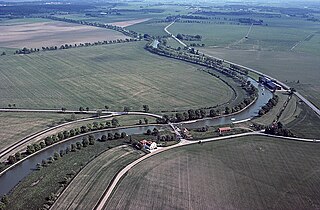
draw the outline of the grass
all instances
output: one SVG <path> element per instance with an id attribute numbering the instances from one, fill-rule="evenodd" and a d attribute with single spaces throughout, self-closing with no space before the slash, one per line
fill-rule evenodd
<path id="1" fill-rule="evenodd" d="M 0 38 L 0 46 L 10 48 L 21 48 L 25 47 L 30 48 L 37 48 L 55 46 L 59 47 L 65 44 L 75 44 L 98 41 L 123 39 L 127 37 L 119 32 L 111 30 L 94 27 L 68 23 L 56 21 L 48 21 L 44 19 L 40 22 L 41 19 L 36 21 L 31 20 L 26 22 L 24 21 L 28 19 L 22 19 L 20 23 L 17 19 L 13 24 L 9 21 L 8 25 L 3 24 L 2 26 L 0 23 L 0 30 L 4 33 Z"/>
<path id="2" fill-rule="evenodd" d="M 100 155 L 92 161 L 84 168 L 80 171 L 76 178 L 72 181 L 66 190 L 60 195 L 58 199 L 55 203 L 52 209 L 72 209 L 76 208 L 83 209 L 89 209 L 93 208 L 108 187 L 111 182 L 113 178 L 120 170 L 133 161 L 141 157 L 144 153 L 133 149 L 127 146 L 122 147 L 118 147 L 108 150 Z"/>
<path id="3" fill-rule="evenodd" d="M 80 106 L 93 108 L 103 108 L 106 104 L 113 110 L 123 110 L 123 106 L 129 106 L 133 110 L 141 110 L 143 104 L 148 104 L 151 112 L 179 108 L 186 109 L 218 104 L 225 102 L 232 98 L 233 94 L 230 88 L 215 77 L 208 77 L 206 73 L 197 70 L 198 66 L 151 54 L 143 49 L 144 42 L 118 44 L 38 53 L 28 55 L 6 56 L 0 57 L 1 66 L 0 93 L 1 100 L 0 106 L 5 107 L 9 104 L 15 103 L 18 108 L 59 108 L 64 107 L 77 110 Z"/>
<path id="4" fill-rule="evenodd" d="M 265 137 L 252 136 L 182 147 L 168 151 L 147 159 L 134 167 L 120 183 L 107 203 L 104 209 L 216 209 L 308 209 L 319 208 L 320 201 L 319 196 L 319 177 L 315 175 L 319 169 L 320 154 L 318 144 L 282 140 Z"/>
<path id="5" fill-rule="evenodd" d="M 61 183 L 64 179 L 64 177 L 67 177 L 72 171 L 77 172 L 91 160 L 96 157 L 100 153 L 106 151 L 110 147 L 115 147 L 123 144 L 123 140 L 117 140 L 115 141 L 110 141 L 102 143 L 98 142 L 93 146 L 89 146 L 86 148 L 82 148 L 81 151 L 72 152 L 66 155 L 62 158 L 54 162 L 48 166 L 44 167 L 40 170 L 35 170 L 14 188 L 13 192 L 8 195 L 9 199 L 9 204 L 7 205 L 7 209 L 37 209 L 41 208 L 46 201 L 46 198 L 52 194 L 50 193 L 56 193 L 60 189 Z M 113 150 L 111 150 L 111 157 Z M 110 151 L 108 151 L 104 154 L 106 154 Z"/>
<path id="6" fill-rule="evenodd" d="M 301 107 L 298 106 L 298 98 L 295 96 L 293 96 L 290 100 L 286 108 L 282 114 L 279 120 L 281 122 L 285 124 L 287 124 L 291 122 L 297 118 L 302 110 Z"/>
<path id="7" fill-rule="evenodd" d="M 126 27 L 127 29 L 135 31 L 142 34 L 148 34 L 152 36 L 164 36 L 168 34 L 164 31 L 164 28 L 170 23 L 157 23 L 150 21 L 146 21 L 148 22 L 145 22 L 137 24 L 127 27 Z"/>
<path id="8" fill-rule="evenodd" d="M 256 123 L 263 125 L 269 125 L 276 119 L 278 114 L 279 114 L 285 103 L 288 98 L 288 94 L 286 93 L 279 92 L 275 94 L 279 96 L 279 100 L 276 106 L 274 107 L 268 112 L 264 115 L 260 117 L 258 117 L 252 120 L 255 124 Z"/>
<path id="9" fill-rule="evenodd" d="M 294 120 L 286 124 L 286 127 L 290 129 L 293 133 L 299 137 L 305 138 L 318 139 L 319 139 L 320 135 L 320 129 L 319 131 L 320 125 L 320 117 L 313 112 L 313 110 L 301 102 L 298 102 L 297 107 L 298 108 L 294 108 L 298 110 L 300 109 L 302 111 L 295 111 L 294 114 Z"/>

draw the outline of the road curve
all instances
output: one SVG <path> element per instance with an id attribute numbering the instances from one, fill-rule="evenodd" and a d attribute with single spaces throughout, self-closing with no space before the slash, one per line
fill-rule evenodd
<path id="1" fill-rule="evenodd" d="M 214 56 L 208 55 L 207 56 L 218 60 L 222 60 L 226 63 L 238 66 L 242 68 L 246 69 L 259 75 L 267 77 L 275 81 L 279 84 L 284 88 L 288 90 L 290 89 L 290 87 L 284 83 L 266 74 L 248 67 L 238 64 L 234 63 L 230 61 L 219 58 Z M 312 103 L 299 93 L 298 92 L 294 92 L 294 94 L 308 106 L 318 115 L 320 116 L 320 110 Z M 170 35 L 177 41 L 182 45 L 186 47 L 187 45 L 183 42 L 175 37 L 173 34 L 168 31 L 168 28 L 176 22 L 174 21 L 171 23 L 164 29 L 166 33 L 167 33 Z M 201 52 L 201 53 L 205 54 L 202 52 Z"/>
<path id="2" fill-rule="evenodd" d="M 205 139 L 197 141 L 190 141 L 183 139 L 177 144 L 167 147 L 161 148 L 142 157 L 128 165 L 118 173 L 113 181 L 104 194 L 102 198 L 99 202 L 93 209 L 96 210 L 102 210 L 110 197 L 112 193 L 121 179 L 126 175 L 129 170 L 142 161 L 152 156 L 171 149 L 179 147 L 194 144 L 198 144 L 196 143 L 203 142 L 201 143 L 207 142 L 223 140 L 246 136 L 257 135 L 266 136 L 276 138 L 287 140 L 310 142 L 320 143 L 320 140 L 314 139 L 308 139 L 289 137 L 278 136 L 267 134 L 262 133 L 259 131 L 255 131 L 257 132 L 244 133 L 227 136 L 218 137 Z"/>

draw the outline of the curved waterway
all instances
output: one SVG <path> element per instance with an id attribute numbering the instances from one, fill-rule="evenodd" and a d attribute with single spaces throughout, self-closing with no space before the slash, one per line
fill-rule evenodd
<path id="1" fill-rule="evenodd" d="M 178 126 L 182 124 L 183 124 L 183 127 L 190 129 L 208 126 L 213 126 L 226 124 L 230 124 L 234 122 L 239 121 L 250 119 L 256 116 L 258 116 L 258 113 L 262 106 L 264 106 L 273 96 L 272 92 L 265 88 L 261 86 L 260 86 L 258 82 L 250 78 L 247 80 L 250 81 L 257 89 L 258 87 L 258 95 L 259 93 L 257 100 L 249 107 L 245 110 L 237 114 L 229 116 L 211 119 L 198 120 L 193 122 L 187 122 L 177 123 Z"/>
<path id="2" fill-rule="evenodd" d="M 82 141 L 82 136 L 80 137 L 76 137 L 66 142 L 61 143 L 56 145 L 41 152 L 25 160 L 8 171 L 0 176 L 0 196 L 6 194 L 25 177 L 31 173 L 33 169 L 35 169 L 37 163 L 40 163 L 43 159 L 47 159 L 48 157 L 53 156 L 54 152 L 58 152 L 63 149 L 75 142 Z M 258 115 L 258 112 L 262 106 L 266 104 L 273 95 L 269 90 L 265 89 L 258 84 L 255 80 L 249 78 L 248 80 L 259 90 L 259 94 L 258 98 L 252 105 L 242 112 L 235 115 L 224 117 L 212 119 L 208 119 L 192 122 L 182 123 L 184 127 L 189 128 L 195 128 L 207 126 L 213 126 L 221 124 L 229 124 L 236 121 L 239 121 L 254 117 Z M 145 133 L 148 129 L 152 129 L 157 126 L 143 126 L 141 127 L 136 127 L 120 129 L 115 129 L 107 131 L 98 131 L 92 134 L 97 138 L 101 138 L 102 135 L 105 135 L 109 132 L 120 132 L 118 133 L 125 132 L 129 135 L 136 134 L 140 134 Z"/>
<path id="3" fill-rule="evenodd" d="M 41 162 L 43 159 L 47 159 L 55 153 L 65 149 L 73 143 L 80 141 L 81 143 L 83 136 L 79 136 L 62 143 L 58 144 L 47 149 L 32 156 L 9 170 L 5 173 L 0 176 L 0 196 L 5 195 L 3 194 L 8 194 L 10 190 L 14 188 L 21 180 L 32 172 L 36 168 L 36 164 Z M 124 132 L 128 135 L 139 134 L 143 134 L 149 129 L 153 130 L 156 127 L 159 129 L 159 126 L 151 126 L 143 126 L 127 128 L 119 129 L 115 129 L 104 131 L 98 131 L 92 134 L 96 139 L 101 138 L 102 135 L 107 135 L 107 133 L 113 133 L 117 132 L 119 133 Z"/>

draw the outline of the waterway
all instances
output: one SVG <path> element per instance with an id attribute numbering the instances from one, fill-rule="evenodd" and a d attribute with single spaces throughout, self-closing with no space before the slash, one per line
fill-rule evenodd
<path id="1" fill-rule="evenodd" d="M 48 157 L 53 156 L 54 152 L 58 152 L 64 149 L 72 144 L 82 140 L 83 137 L 74 137 L 74 138 L 66 142 L 61 143 L 56 145 L 41 152 L 25 160 L 21 163 L 17 165 L 0 176 L 0 196 L 6 194 L 25 177 L 31 173 L 35 168 L 37 163 L 41 163 L 42 159 L 47 159 Z M 186 123 L 182 123 L 184 127 L 188 128 L 188 129 L 208 126 L 212 126 L 225 124 L 229 124 L 233 122 L 243 120 L 257 116 L 259 111 L 262 106 L 266 104 L 273 95 L 269 90 L 263 88 L 254 80 L 249 78 L 248 80 L 259 90 L 259 95 L 256 101 L 252 105 L 242 112 L 235 115 L 230 116 L 211 119 L 200 120 L 198 121 Z M 156 126 L 143 126 L 141 127 L 136 127 L 121 129 L 114 129 L 111 131 L 98 131 L 92 134 L 97 138 L 101 138 L 102 135 L 107 135 L 108 132 L 119 133 L 124 132 L 128 135 L 145 133 L 149 129 L 153 130 Z M 178 123 L 177 125 L 178 127 L 181 123 Z M 159 43 L 152 43 L 156 45 Z"/>

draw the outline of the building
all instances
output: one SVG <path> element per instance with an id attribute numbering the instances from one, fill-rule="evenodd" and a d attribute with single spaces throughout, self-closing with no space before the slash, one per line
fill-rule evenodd
<path id="1" fill-rule="evenodd" d="M 269 89 L 273 91 L 280 90 L 281 90 L 281 86 L 275 82 L 276 81 L 270 79 L 266 77 L 259 77 L 259 83 L 260 83 L 264 85 Z"/>
<path id="2" fill-rule="evenodd" d="M 157 149 L 157 144 L 154 142 L 153 141 L 141 140 L 140 142 L 143 146 L 144 149 L 151 150 Z"/>
<path id="3" fill-rule="evenodd" d="M 223 128 L 218 128 L 219 133 L 222 134 L 222 133 L 231 131 L 231 127 L 221 127 Z"/>

